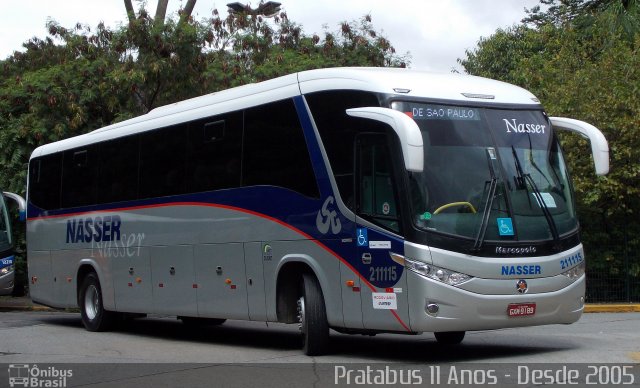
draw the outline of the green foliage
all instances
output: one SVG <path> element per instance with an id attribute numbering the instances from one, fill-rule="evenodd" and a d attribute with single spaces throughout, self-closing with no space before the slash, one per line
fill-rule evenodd
<path id="1" fill-rule="evenodd" d="M 466 58 L 459 60 L 468 73 L 499 79 L 517 84 L 532 91 L 543 102 L 548 113 L 553 116 L 565 116 L 587 121 L 602 130 L 609 142 L 611 170 L 606 177 L 595 177 L 588 141 L 576 135 L 564 133 L 559 134 L 574 181 L 584 241 L 590 256 L 589 268 L 616 274 L 629 267 L 618 246 L 626 243 L 627 253 L 640 250 L 640 87 L 640 30 L 635 27 L 640 19 L 636 1 L 618 1 L 544 0 L 542 3 L 556 5 L 545 13 L 535 9 L 523 23 L 480 40 L 477 48 L 466 53 Z"/>

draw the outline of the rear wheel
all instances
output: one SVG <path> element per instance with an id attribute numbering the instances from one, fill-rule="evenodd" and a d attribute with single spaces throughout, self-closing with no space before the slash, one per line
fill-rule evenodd
<path id="1" fill-rule="evenodd" d="M 466 331 L 453 331 L 451 332 L 435 332 L 434 334 L 436 339 L 438 343 L 446 345 L 455 345 L 460 344 L 463 340 L 465 336 Z"/>
<path id="2" fill-rule="evenodd" d="M 303 351 L 306 355 L 313 356 L 323 354 L 327 352 L 329 345 L 329 327 L 327 321 L 326 312 L 323 295 L 318 280 L 312 274 L 304 274 L 301 287 L 301 295 L 297 302 L 297 306 L 299 326 L 302 335 L 303 347 Z"/>
<path id="3" fill-rule="evenodd" d="M 99 280 L 95 273 L 89 273 L 83 280 L 80 291 L 78 300 L 83 324 L 88 331 L 105 331 L 112 328 L 117 319 L 117 313 L 105 310 L 104 308 L 102 294 Z"/>

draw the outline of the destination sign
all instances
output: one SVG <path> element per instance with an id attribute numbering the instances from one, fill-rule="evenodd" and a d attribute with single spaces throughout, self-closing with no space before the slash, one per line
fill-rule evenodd
<path id="1" fill-rule="evenodd" d="M 419 104 L 421 105 L 408 105 L 409 110 L 405 113 L 415 120 L 445 120 L 468 121 L 476 121 L 480 120 L 480 113 L 478 109 L 466 107 L 447 106 L 443 105 Z"/>

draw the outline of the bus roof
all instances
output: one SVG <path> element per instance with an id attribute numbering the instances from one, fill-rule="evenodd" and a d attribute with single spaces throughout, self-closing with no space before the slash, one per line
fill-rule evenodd
<path id="1" fill-rule="evenodd" d="M 242 109 L 303 94 L 307 94 L 327 90 L 360 90 L 395 95 L 401 98 L 427 98 L 441 100 L 482 103 L 488 106 L 499 104 L 535 105 L 540 104 L 534 95 L 522 88 L 506 83 L 479 77 L 459 74 L 442 74 L 399 68 L 354 68 L 333 68 L 304 71 L 253 84 L 241 86 L 182 101 L 156 108 L 146 114 L 101 128 L 85 134 L 38 147 L 32 154 L 31 158 L 89 144 L 210 116 Z"/>

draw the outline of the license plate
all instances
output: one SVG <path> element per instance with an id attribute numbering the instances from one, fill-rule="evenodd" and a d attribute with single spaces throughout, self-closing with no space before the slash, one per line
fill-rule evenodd
<path id="1" fill-rule="evenodd" d="M 508 316 L 510 317 L 531 316 L 535 314 L 536 308 L 536 303 L 519 303 L 517 304 L 509 304 L 507 310 Z"/>

